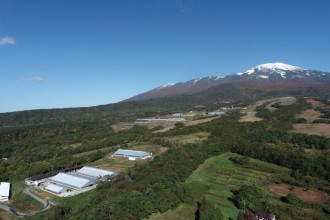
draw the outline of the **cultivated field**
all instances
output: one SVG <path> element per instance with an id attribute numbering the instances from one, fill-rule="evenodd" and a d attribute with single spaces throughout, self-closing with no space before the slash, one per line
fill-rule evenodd
<path id="1" fill-rule="evenodd" d="M 299 118 L 303 118 L 308 122 L 306 123 L 298 123 L 293 125 L 295 130 L 294 131 L 294 132 L 306 134 L 311 135 L 318 135 L 328 137 L 330 137 L 330 124 L 322 123 L 314 123 L 312 122 L 318 119 L 322 119 L 321 117 L 323 114 L 320 112 L 314 109 L 318 107 L 325 106 L 322 102 L 312 99 L 307 99 L 307 102 L 311 103 L 313 105 L 313 109 L 309 109 L 308 109 L 301 114 L 296 117 Z M 323 120 L 327 120 L 325 119 L 323 119 Z"/>
<path id="2" fill-rule="evenodd" d="M 319 135 L 324 136 L 329 138 L 330 136 L 330 124 L 323 124 L 317 123 L 319 124 L 294 124 L 295 132 L 300 133 L 311 135 Z"/>
<path id="3" fill-rule="evenodd" d="M 213 120 L 221 116 L 216 116 L 214 117 L 209 117 L 196 120 L 189 121 L 183 122 L 184 126 L 194 126 L 199 124 L 208 122 Z M 165 132 L 175 127 L 174 124 L 176 123 L 171 123 L 173 124 L 164 124 L 166 125 L 162 124 L 162 126 L 165 128 L 158 130 L 154 131 L 153 133 L 158 133 Z"/>
<path id="4" fill-rule="evenodd" d="M 297 187 L 293 187 L 287 184 L 273 184 L 268 184 L 267 188 L 270 193 L 280 196 L 286 196 L 291 192 L 292 192 L 300 199 L 305 202 L 323 204 L 327 202 L 329 197 L 326 193 L 316 189 L 312 189 L 304 190 L 303 188 Z"/>
<path id="5" fill-rule="evenodd" d="M 276 98 L 261 100 L 257 101 L 256 103 L 249 106 L 246 110 L 242 110 L 241 113 L 245 114 L 240 118 L 239 122 L 254 122 L 263 120 L 262 118 L 256 117 L 256 109 L 257 107 L 267 103 L 266 108 L 267 108 L 272 112 L 278 109 L 274 107 L 272 107 L 273 104 L 278 103 L 281 105 L 290 105 L 296 102 L 296 98 L 292 97 L 288 96 L 290 97 L 284 97 Z"/>
<path id="6" fill-rule="evenodd" d="M 210 200 L 218 207 L 222 210 L 222 212 L 226 219 L 237 219 L 238 211 L 230 199 L 233 195 L 232 190 L 238 190 L 243 184 L 252 185 L 262 184 L 275 173 L 289 172 L 289 169 L 281 167 L 268 163 L 252 159 L 250 159 L 250 163 L 256 164 L 269 170 L 275 171 L 274 173 L 264 172 L 250 168 L 245 168 L 235 165 L 229 158 L 232 156 L 240 156 L 232 153 L 226 153 L 219 156 L 213 157 L 209 159 L 195 170 L 191 176 L 185 181 L 185 184 L 197 184 L 202 185 L 205 189 L 205 194 L 206 199 Z M 195 206 L 181 205 L 176 210 L 167 212 L 161 215 L 153 216 L 149 219 L 170 219 L 167 217 L 170 217 L 179 215 L 181 219 L 194 219 L 194 212 L 197 208 Z"/>

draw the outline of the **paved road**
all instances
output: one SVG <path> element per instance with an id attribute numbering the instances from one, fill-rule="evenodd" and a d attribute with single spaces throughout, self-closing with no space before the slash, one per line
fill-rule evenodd
<path id="1" fill-rule="evenodd" d="M 17 211 L 5 205 L 1 205 L 0 203 L 0 209 L 2 209 L 14 215 L 19 217 L 24 216 L 32 216 L 45 211 L 49 209 L 50 208 L 50 204 L 46 201 L 43 200 L 34 194 L 30 192 L 29 188 L 28 187 L 23 190 L 24 193 L 30 196 L 39 202 L 43 204 L 44 207 L 40 210 L 32 212 L 26 213 Z"/>

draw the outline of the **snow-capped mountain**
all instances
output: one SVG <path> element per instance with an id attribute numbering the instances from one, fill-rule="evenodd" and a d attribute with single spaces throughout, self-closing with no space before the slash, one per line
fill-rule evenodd
<path id="1" fill-rule="evenodd" d="M 301 81 L 305 81 L 309 83 L 315 83 L 317 82 L 322 83 L 324 79 L 330 77 L 326 73 L 318 71 L 310 70 L 305 69 L 300 67 L 290 65 L 282 63 L 266 63 L 268 64 L 263 64 L 252 68 L 242 73 L 237 73 L 236 75 L 245 80 L 252 79 L 267 79 L 273 81 L 283 81 L 292 80 Z"/>
<path id="2" fill-rule="evenodd" d="M 326 84 L 330 84 L 330 73 L 307 69 L 282 63 L 277 62 L 275 63 L 267 63 L 253 67 L 243 72 L 228 75 L 224 77 L 222 76 L 211 76 L 193 79 L 186 82 L 175 83 L 169 83 L 133 97 L 125 101 L 144 100 L 154 98 L 167 97 L 188 94 L 192 94 L 204 91 L 218 85 L 229 83 L 234 83 L 245 82 L 245 84 L 251 82 L 267 85 L 271 84 L 273 87 L 280 86 L 285 83 L 287 87 L 291 84 L 297 85 Z"/>

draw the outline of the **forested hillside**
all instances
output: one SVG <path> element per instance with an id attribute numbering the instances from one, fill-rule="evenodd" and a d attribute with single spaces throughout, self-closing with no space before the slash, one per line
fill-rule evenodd
<path id="1" fill-rule="evenodd" d="M 246 104 L 259 99 L 282 96 L 289 95 L 304 97 L 305 96 L 312 96 L 325 98 L 330 96 L 330 89 L 329 85 L 318 86 L 314 85 L 308 85 L 295 87 L 289 86 L 279 87 L 276 85 L 266 87 L 262 84 L 247 82 L 242 82 L 235 84 L 225 84 L 213 87 L 205 91 L 191 95 L 185 95 L 141 101 L 122 102 L 113 104 L 90 107 L 80 108 L 54 109 L 23 111 L 8 113 L 0 113 L 0 127 L 33 125 L 38 124 L 49 124 L 63 122 L 101 121 L 107 121 L 107 123 L 114 123 L 122 121 L 131 121 L 137 118 L 162 115 L 179 111 L 188 111 L 192 110 L 197 106 L 205 106 L 204 109 L 215 109 L 229 102 L 233 104 L 240 103 Z"/>
<path id="2" fill-rule="evenodd" d="M 163 212 L 176 207 L 181 203 L 193 204 L 202 200 L 199 190 L 187 186 L 183 183 L 193 171 L 208 158 L 230 151 L 236 153 L 282 166 L 292 169 L 292 173 L 288 176 L 280 176 L 275 180 L 305 187 L 317 187 L 330 194 L 330 159 L 324 154 L 329 148 L 329 139 L 317 136 L 299 135 L 288 132 L 292 127 L 296 115 L 308 107 L 308 103 L 300 98 L 294 105 L 280 106 L 278 110 L 271 112 L 263 106 L 258 108 L 258 114 L 265 119 L 259 122 L 249 123 L 242 123 L 238 122 L 240 114 L 236 112 L 204 124 L 188 127 L 178 127 L 165 133 L 152 134 L 149 129 L 137 127 L 122 133 L 115 134 L 104 128 L 104 133 L 97 131 L 100 140 L 109 134 L 113 140 L 123 143 L 135 140 L 149 140 L 165 145 L 171 149 L 146 164 L 132 168 L 127 174 L 122 173 L 115 180 L 99 185 L 96 190 L 71 198 L 59 200 L 60 204 L 32 219 L 143 219 L 155 212 Z M 5 176 L 15 177 L 17 175 L 23 175 L 25 167 L 34 167 L 38 160 L 45 161 L 40 158 L 50 154 L 43 151 L 50 147 L 47 140 L 42 149 L 33 151 L 33 166 L 28 159 L 28 153 L 20 159 L 16 143 L 8 139 L 5 145 L 14 150 L 9 155 L 13 158 L 11 162 L 3 162 L 1 173 Z M 212 133 L 210 137 L 205 141 L 199 144 L 188 144 L 180 147 L 176 147 L 165 141 L 166 137 L 176 136 L 195 133 L 200 131 Z M 53 151 L 52 159 L 48 160 L 47 168 L 59 164 L 69 166 L 75 163 L 83 164 L 102 156 L 96 154 L 91 157 L 79 158 L 86 161 L 73 161 L 71 155 L 75 149 L 65 151 Z M 301 219 L 301 210 L 293 207 L 284 210 L 282 205 L 269 204 L 263 202 L 256 208 L 262 208 L 276 213 L 286 219 L 284 213 L 290 218 Z M 325 219 L 329 212 L 329 203 L 324 205 L 316 205 L 309 207 L 317 211 L 318 219 Z M 211 214 L 220 216 L 219 210 L 212 208 L 212 204 L 206 206 Z M 48 171 L 41 168 L 30 168 L 36 174 Z M 313 154 L 308 153 L 305 149 L 317 149 Z M 42 137 L 40 143 L 30 141 L 36 145 L 43 145 Z M 69 131 L 64 138 L 71 139 Z M 55 140 L 53 147 L 60 145 Z M 78 138 L 84 140 L 84 135 Z M 93 130 L 91 125 L 89 132 Z M 80 132 L 74 132 L 75 136 Z M 89 145 L 87 141 L 85 146 Z"/>

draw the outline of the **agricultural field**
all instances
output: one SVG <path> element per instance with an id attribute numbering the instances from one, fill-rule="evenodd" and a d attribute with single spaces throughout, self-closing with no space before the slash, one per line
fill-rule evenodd
<path id="1" fill-rule="evenodd" d="M 174 145 L 178 146 L 186 144 L 191 144 L 200 143 L 208 138 L 211 134 L 207 132 L 199 132 L 192 134 L 184 135 L 169 137 L 168 137 L 164 139 Z"/>
<path id="2" fill-rule="evenodd" d="M 324 136 L 330 138 L 330 124 L 323 124 L 320 123 L 316 124 L 294 124 L 294 127 L 295 131 L 293 132 L 300 133 L 310 135 L 317 135 Z"/>
<path id="3" fill-rule="evenodd" d="M 233 156 L 240 156 L 232 153 L 226 153 L 219 156 L 213 157 L 209 159 L 195 170 L 191 176 L 186 179 L 185 184 L 199 185 L 199 189 L 205 189 L 203 193 L 206 199 L 212 201 L 217 207 L 221 209 L 222 213 L 226 219 L 237 219 L 238 211 L 230 199 L 233 195 L 232 190 L 238 190 L 243 185 L 263 185 L 273 176 L 279 173 L 286 173 L 290 171 L 289 169 L 272 164 L 263 162 L 258 160 L 250 159 L 250 162 L 258 167 L 262 167 L 265 171 L 249 168 L 244 168 L 233 163 L 229 158 Z M 178 215 L 183 219 L 194 219 L 194 212 L 197 208 L 194 206 L 190 206 L 185 204 L 180 206 L 175 210 L 166 212 L 161 215 L 153 215 L 150 219 L 154 220 L 159 219 L 170 219 L 170 217 Z"/>
<path id="4" fill-rule="evenodd" d="M 143 163 L 149 160 L 143 161 L 130 161 L 126 158 L 111 157 L 114 152 L 113 150 L 104 155 L 104 157 L 100 159 L 89 164 L 91 166 L 99 168 L 106 169 L 118 172 L 127 172 L 128 169 L 132 167 L 137 163 Z M 154 144 L 146 142 L 145 143 L 139 142 L 134 142 L 127 144 L 127 148 L 133 150 L 147 151 L 153 153 L 153 155 L 158 155 L 163 153 L 169 149 L 165 147 L 164 147 Z"/>
<path id="5" fill-rule="evenodd" d="M 272 112 L 278 109 L 272 106 L 272 105 L 276 103 L 279 103 L 279 105 L 290 105 L 296 102 L 296 98 L 289 96 L 288 97 L 284 97 L 276 98 L 261 100 L 257 101 L 256 103 L 251 105 L 246 109 L 241 111 L 241 112 L 243 115 L 240 119 L 239 121 L 242 122 L 254 122 L 263 120 L 263 119 L 256 116 L 256 109 L 257 107 L 267 103 L 266 108 Z"/>
<path id="6" fill-rule="evenodd" d="M 328 137 L 330 137 L 330 124 L 328 123 L 312 123 L 316 120 L 322 120 L 327 121 L 330 119 L 322 118 L 323 114 L 319 111 L 318 112 L 317 108 L 322 107 L 328 107 L 320 101 L 313 99 L 307 99 L 307 102 L 311 104 L 314 107 L 304 111 L 304 112 L 297 116 L 297 118 L 301 118 L 305 120 L 305 123 L 297 123 L 293 125 L 294 129 L 295 129 L 294 132 L 299 133 L 311 135 L 318 135 Z"/>

